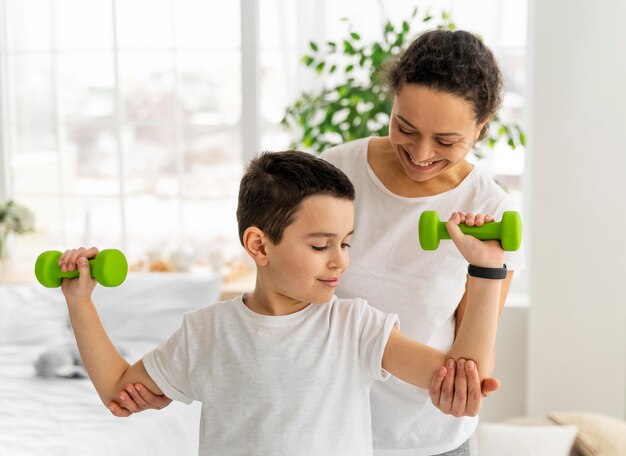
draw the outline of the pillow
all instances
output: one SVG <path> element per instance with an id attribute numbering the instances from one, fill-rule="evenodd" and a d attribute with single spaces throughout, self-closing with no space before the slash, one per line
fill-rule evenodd
<path id="1" fill-rule="evenodd" d="M 477 430 L 478 455 L 486 456 L 569 456 L 577 434 L 577 427 L 572 425 L 560 426 L 528 426 L 494 423 L 480 423 Z"/>
<path id="2" fill-rule="evenodd" d="M 221 292 L 222 276 L 204 276 L 182 273 L 130 273 L 124 283 L 120 287 L 109 288 L 97 286 L 93 294 L 93 299 L 103 324 L 112 341 L 137 340 L 145 340 L 160 342 L 166 339 L 181 325 L 184 313 L 210 305 L 218 300 Z"/>
<path id="3" fill-rule="evenodd" d="M 60 289 L 48 289 L 34 283 L 26 285 L 0 285 L 0 345 L 13 344 L 44 344 L 66 340 L 71 336 L 66 304 Z"/>
<path id="4" fill-rule="evenodd" d="M 548 415 L 550 419 L 559 424 L 568 425 L 576 425 L 579 429 L 579 434 L 575 444 L 575 448 L 582 456 L 593 456 L 626 455 L 626 421 L 621 420 L 607 416 L 598 414 L 583 412 L 555 412 Z"/>

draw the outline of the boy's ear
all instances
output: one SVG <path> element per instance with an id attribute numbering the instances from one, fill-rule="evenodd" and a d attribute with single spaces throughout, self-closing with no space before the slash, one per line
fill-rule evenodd
<path id="1" fill-rule="evenodd" d="M 242 237 L 243 246 L 252 259 L 253 259 L 257 266 L 264 266 L 267 264 L 268 260 L 266 249 L 267 239 L 263 231 L 254 225 L 246 229 Z"/>

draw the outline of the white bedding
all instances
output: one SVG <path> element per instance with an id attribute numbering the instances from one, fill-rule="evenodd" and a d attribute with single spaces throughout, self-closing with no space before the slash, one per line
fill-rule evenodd
<path id="1" fill-rule="evenodd" d="M 72 340 L 67 321 L 67 311 L 60 289 L 50 290 L 33 285 L 0 285 L 0 456 L 71 456 L 75 455 L 148 456 L 196 455 L 198 451 L 200 404 L 173 403 L 161 411 L 152 410 L 125 418 L 116 418 L 105 407 L 88 379 L 43 378 L 35 376 L 34 362 L 42 352 Z M 199 277 L 175 274 L 131 274 L 122 286 L 114 289 L 96 288 L 94 299 L 102 320 L 114 343 L 127 352 L 126 359 L 132 363 L 154 347 L 180 325 L 185 312 L 211 304 L 219 298 L 222 280 L 218 277 Z"/>
<path id="2" fill-rule="evenodd" d="M 199 402 L 189 406 L 175 402 L 163 410 L 146 412 L 126 418 L 115 418 L 103 405 L 89 380 L 84 379 L 36 378 L 33 362 L 46 347 L 41 345 L 0 346 L 0 456 L 41 455 L 51 456 L 62 455 L 196 455 L 198 450 Z M 153 345 L 151 343 L 132 342 L 124 345 L 131 355 L 129 361 L 134 360 Z"/>

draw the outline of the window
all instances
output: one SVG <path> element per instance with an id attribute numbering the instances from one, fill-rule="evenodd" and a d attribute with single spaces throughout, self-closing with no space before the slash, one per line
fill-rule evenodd
<path id="1" fill-rule="evenodd" d="M 20 254 L 34 256 L 43 249 L 81 244 L 123 248 L 135 260 L 150 252 L 192 247 L 199 256 L 212 257 L 219 251 L 228 257 L 240 254 L 235 218 L 236 196 L 243 163 L 253 153 L 244 144 L 259 144 L 259 150 L 278 150 L 288 148 L 292 135 L 279 124 L 286 108 L 302 91 L 320 87 L 323 82 L 299 61 L 311 40 L 322 42 L 344 36 L 347 16 L 364 40 L 379 39 L 383 21 L 389 18 L 396 23 L 409 15 L 414 6 L 398 0 L 295 1 L 287 0 L 241 0 L 237 2 L 178 0 L 28 0 L 0 0 L 2 31 L 0 38 L 0 93 L 2 138 L 0 160 L 4 167 L 0 179 L 0 197 L 9 195 L 36 211 L 38 233 L 19 243 Z M 522 124 L 526 35 L 526 2 L 468 1 L 433 2 L 432 13 L 448 10 L 459 27 L 481 34 L 496 54 L 506 76 L 506 94 L 503 112 L 507 119 Z M 478 164 L 490 169 L 519 201 L 521 197 L 524 152 L 501 145 Z M 242 91 L 242 79 L 250 54 L 259 60 L 253 90 Z M 248 41 L 242 39 L 242 20 L 259 26 Z M 258 116 L 251 116 L 253 127 L 248 131 L 244 120 L 249 106 L 258 106 Z"/>
<path id="2" fill-rule="evenodd" d="M 36 249 L 81 244 L 122 247 L 133 257 L 151 250 L 165 250 L 191 246 L 201 253 L 237 244 L 235 217 L 236 196 L 242 167 L 241 137 L 241 74 L 240 11 L 238 2 L 221 3 L 217 15 L 215 2 L 134 0 L 130 2 L 106 0 L 35 0 L 27 2 L 8 0 L 1 2 L 5 28 L 2 47 L 3 113 L 4 153 L 9 172 L 12 197 L 36 211 L 39 236 Z"/>

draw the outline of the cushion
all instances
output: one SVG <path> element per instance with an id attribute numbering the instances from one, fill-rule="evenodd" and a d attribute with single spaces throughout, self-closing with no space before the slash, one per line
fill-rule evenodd
<path id="1" fill-rule="evenodd" d="M 535 425 L 527 426 L 497 423 L 486 423 L 480 422 L 477 431 L 478 455 L 483 456 L 569 456 L 577 434 L 577 427 L 572 425 L 558 426 L 553 425 L 547 426 Z"/>
<path id="2" fill-rule="evenodd" d="M 566 425 L 576 425 L 579 429 L 579 434 L 575 444 L 576 451 L 584 456 L 609 456 L 626 455 L 626 421 L 599 414 L 584 412 L 552 412 L 548 417 L 556 423 Z"/>
<path id="3" fill-rule="evenodd" d="M 47 289 L 38 284 L 29 284 L 27 285 L 0 285 L 0 345 L 11 344 L 21 345 L 26 344 L 40 344 L 55 343 L 61 340 L 67 340 L 71 335 L 65 301 L 60 289 Z"/>
<path id="4" fill-rule="evenodd" d="M 183 273 L 130 273 L 122 286 L 111 288 L 96 286 L 92 296 L 102 322 L 110 338 L 115 342 L 122 342 L 126 340 L 148 340 L 158 342 L 165 340 L 181 325 L 184 314 L 190 311 L 210 305 L 219 299 L 222 282 L 221 276 L 200 275 Z"/>

